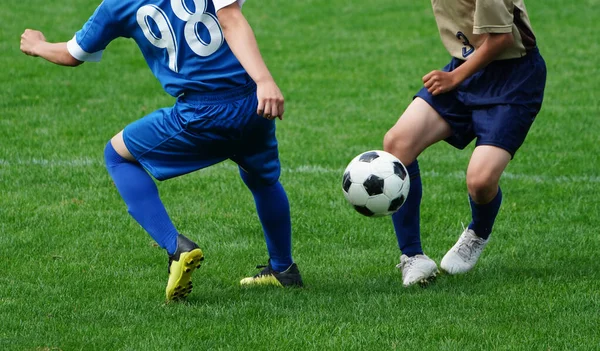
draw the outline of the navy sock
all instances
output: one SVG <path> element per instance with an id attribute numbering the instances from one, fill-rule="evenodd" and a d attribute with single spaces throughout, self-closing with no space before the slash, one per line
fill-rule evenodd
<path id="1" fill-rule="evenodd" d="M 419 254 L 423 254 L 420 237 L 420 207 L 422 195 L 422 186 L 418 161 L 416 160 L 406 167 L 410 178 L 410 187 L 409 194 L 405 202 L 399 210 L 392 215 L 392 219 L 399 247 L 402 253 L 410 257 Z"/>
<path id="2" fill-rule="evenodd" d="M 472 214 L 472 221 L 469 225 L 468 228 L 473 230 L 480 238 L 486 239 L 490 236 L 494 222 L 499 210 L 502 200 L 502 193 L 499 186 L 497 195 L 487 204 L 478 204 L 473 201 L 469 194 L 469 198 Z"/>
<path id="3" fill-rule="evenodd" d="M 291 228 L 290 209 L 288 199 L 285 190 L 279 181 L 271 185 L 265 185 L 254 179 L 246 172 L 240 169 L 240 174 L 244 182 L 248 187 L 253 195 L 258 215 L 263 228 L 266 243 L 271 265 L 275 271 L 281 272 L 286 270 L 293 262 L 291 252 Z"/>
<path id="4" fill-rule="evenodd" d="M 166 249 L 169 254 L 173 254 L 176 250 L 177 246 L 177 237 L 178 233 L 170 219 L 163 204 L 160 199 L 156 185 L 151 177 L 143 168 L 139 163 L 129 161 L 120 156 L 114 149 L 110 141 L 109 141 L 105 148 L 104 152 L 106 167 L 127 207 L 130 214 L 150 235 L 162 248 Z"/>

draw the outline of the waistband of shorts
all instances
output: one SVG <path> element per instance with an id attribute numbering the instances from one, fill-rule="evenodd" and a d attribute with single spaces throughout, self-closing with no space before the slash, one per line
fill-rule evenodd
<path id="1" fill-rule="evenodd" d="M 238 100 L 247 96 L 255 92 L 256 90 L 256 85 L 254 81 L 250 80 L 246 85 L 241 86 L 227 90 L 210 92 L 197 92 L 191 91 L 185 92 L 177 98 L 188 101 L 207 103 L 221 103 Z"/>
<path id="2" fill-rule="evenodd" d="M 527 49 L 524 56 L 507 59 L 501 60 L 496 60 L 489 63 L 488 66 L 499 66 L 510 65 L 526 60 L 528 60 L 539 55 L 540 51 L 536 45 L 534 48 Z M 452 59 L 455 63 L 456 67 L 460 66 L 467 61 L 454 57 Z"/>

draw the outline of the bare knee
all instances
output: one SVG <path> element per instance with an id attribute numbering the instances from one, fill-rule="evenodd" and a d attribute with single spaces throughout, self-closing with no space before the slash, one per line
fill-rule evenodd
<path id="1" fill-rule="evenodd" d="M 480 171 L 469 171 L 467 174 L 467 187 L 470 195 L 474 202 L 481 204 L 489 203 L 496 195 L 498 188 L 498 177 L 491 173 L 492 172 Z"/>
<path id="2" fill-rule="evenodd" d="M 411 144 L 410 138 L 406 134 L 396 130 L 392 129 L 385 134 L 383 141 L 383 145 L 384 151 L 388 152 L 392 154 L 398 158 L 403 164 L 407 165 L 411 163 L 415 160 L 418 155 L 414 152 L 415 148 Z"/>
<path id="3" fill-rule="evenodd" d="M 451 132 L 450 126 L 441 117 L 428 103 L 418 97 L 409 105 L 395 125 L 385 134 L 383 142 L 384 150 L 391 153 L 397 157 L 406 165 L 411 164 L 418 156 L 422 152 L 431 145 L 450 136 Z"/>
<path id="4" fill-rule="evenodd" d="M 384 151 L 394 154 L 395 154 L 397 147 L 395 143 L 396 138 L 392 130 L 389 130 L 384 136 L 383 143 L 383 147 Z"/>
<path id="5" fill-rule="evenodd" d="M 476 147 L 472 155 L 467 172 L 467 185 L 469 193 L 474 201 L 479 204 L 484 204 L 490 202 L 494 198 L 497 193 L 499 180 L 504 170 L 511 159 L 511 154 L 507 151 L 501 148 L 489 145 L 482 145 Z"/>

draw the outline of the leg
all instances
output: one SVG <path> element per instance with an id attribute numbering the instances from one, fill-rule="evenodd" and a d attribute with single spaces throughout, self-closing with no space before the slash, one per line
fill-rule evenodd
<path id="1" fill-rule="evenodd" d="M 523 142 L 541 106 L 545 84 L 546 70 L 542 57 L 535 51 L 520 59 L 507 62 L 494 62 L 470 78 L 468 86 L 470 93 L 469 103 L 472 110 L 472 129 L 477 138 L 477 144 L 467 169 L 467 183 L 472 213 L 472 221 L 462 234 L 457 242 L 444 257 L 441 262 L 441 268 L 451 274 L 465 273 L 473 268 L 488 242 L 491 231 L 502 200 L 502 193 L 498 185 L 499 178 L 510 161 Z"/>
<path id="2" fill-rule="evenodd" d="M 473 219 L 469 226 L 478 236 L 484 239 L 488 239 L 502 200 L 502 195 L 499 185 L 499 179 L 511 159 L 511 154 L 507 151 L 501 148 L 489 145 L 482 145 L 475 148 L 468 167 L 467 174 L 467 184 Z"/>
<path id="3" fill-rule="evenodd" d="M 192 292 L 192 274 L 204 259 L 203 253 L 195 243 L 177 232 L 164 207 L 153 179 L 146 171 L 145 167 L 155 172 L 154 176 L 172 177 L 189 171 L 193 166 L 184 164 L 185 168 L 170 167 L 166 162 L 178 162 L 178 147 L 185 149 L 188 144 L 178 142 L 176 137 L 180 131 L 171 118 L 170 109 L 161 109 L 127 126 L 131 129 L 128 134 L 136 137 L 128 139 L 134 149 L 127 148 L 123 131 L 117 134 L 107 145 L 105 149 L 106 166 L 119 192 L 127 205 L 130 214 L 155 240 L 159 245 L 167 250 L 169 257 L 168 268 L 169 276 L 165 292 L 167 301 L 182 299 Z M 139 162 L 144 162 L 144 168 Z"/>
<path id="4" fill-rule="evenodd" d="M 397 212 L 391 215 L 400 249 L 403 253 L 410 257 L 423 253 L 420 240 L 420 206 L 422 194 L 422 189 L 418 163 L 416 159 L 419 154 L 431 145 L 450 136 L 451 132 L 450 126 L 440 116 L 427 102 L 420 98 L 416 98 L 408 107 L 398 121 L 386 134 L 384 138 L 384 150 L 393 154 L 401 160 L 407 167 L 411 180 L 409 194 L 405 203 Z"/>
<path id="5" fill-rule="evenodd" d="M 426 101 L 417 97 L 408 107 L 395 125 L 384 137 L 384 150 L 393 154 L 397 157 L 406 165 L 410 178 L 410 190 L 406 201 L 400 209 L 391 216 L 400 249 L 402 253 L 398 267 L 402 272 L 404 287 L 419 283 L 423 284 L 435 277 L 437 270 L 437 264 L 423 253 L 420 238 L 420 206 L 422 195 L 422 187 L 418 163 L 416 159 L 419 154 L 431 145 L 450 136 L 451 132 L 450 126 L 441 117 Z"/>
<path id="6" fill-rule="evenodd" d="M 451 274 L 459 274 L 468 272 L 473 268 L 488 242 L 491 231 L 502 200 L 502 193 L 499 187 L 499 180 L 501 175 L 511 159 L 511 153 L 501 148 L 490 145 L 480 145 L 475 148 L 467 170 L 467 184 L 472 214 L 472 221 L 466 230 L 462 233 L 457 242 L 445 255 L 440 264 L 443 270 Z"/>
<path id="7" fill-rule="evenodd" d="M 151 175 L 156 179 L 163 180 L 182 175 L 224 160 L 228 156 L 214 155 L 211 150 L 226 150 L 226 146 L 219 144 L 210 134 L 210 125 L 199 128 L 197 136 L 183 130 L 183 124 L 192 124 L 195 120 L 195 106 L 179 102 L 174 107 L 160 109 L 130 124 L 122 131 L 113 137 L 105 151 L 107 168 L 127 206 L 130 214 L 156 241 L 160 246 L 166 249 L 169 255 L 176 253 L 178 233 L 167 213 Z"/>
<path id="8" fill-rule="evenodd" d="M 291 225 L 290 208 L 286 192 L 279 181 L 280 171 L 280 164 L 275 131 L 275 122 L 267 120 L 256 115 L 250 122 L 251 130 L 243 143 L 243 151 L 232 158 L 239 166 L 239 173 L 245 184 L 252 193 L 255 203 L 258 216 L 262 226 L 269 256 L 269 264 L 275 271 L 280 272 L 286 271 L 293 263 L 291 251 Z"/>
<path id="9" fill-rule="evenodd" d="M 386 134 L 383 142 L 384 150 L 398 157 L 403 164 L 409 165 L 428 147 L 444 139 L 448 138 L 451 134 L 451 130 L 449 125 L 430 104 L 421 98 L 417 96 L 407 108 L 397 122 Z"/>
<path id="10" fill-rule="evenodd" d="M 133 157 L 126 147 L 123 140 L 123 132 L 121 131 L 106 145 L 105 152 L 106 167 L 118 190 L 126 204 L 131 215 L 150 235 L 155 241 L 171 255 L 176 251 L 178 233 L 170 219 L 162 202 L 159 197 L 158 190 L 152 178 Z"/>
<path id="11" fill-rule="evenodd" d="M 286 193 L 279 180 L 273 184 L 265 184 L 255 177 L 240 168 L 240 176 L 253 195 L 258 215 L 262 225 L 270 260 L 271 265 L 275 271 L 282 272 L 286 270 L 293 263 L 291 251 L 291 228 L 290 207 Z"/>
<path id="12" fill-rule="evenodd" d="M 302 286 L 303 284 L 297 265 L 293 262 L 291 252 L 291 224 L 289 203 L 284 189 L 279 181 L 269 185 L 262 183 L 259 178 L 248 173 L 240 167 L 240 176 L 251 191 L 255 201 L 257 211 L 263 230 L 270 259 L 268 264 L 258 275 L 242 279 L 240 284 L 248 286 L 255 285 L 296 286 Z"/>
<path id="13" fill-rule="evenodd" d="M 240 284 L 245 286 L 260 285 L 291 286 L 303 286 L 302 280 L 297 266 L 292 257 L 291 248 L 291 226 L 290 207 L 286 193 L 279 180 L 281 170 L 275 132 L 275 122 L 253 114 L 252 118 L 248 124 L 248 131 L 245 135 L 241 148 L 232 159 L 239 165 L 240 176 L 252 194 L 255 202 L 257 213 L 261 223 L 269 256 L 269 262 L 262 271 L 252 277 L 241 279 Z"/>

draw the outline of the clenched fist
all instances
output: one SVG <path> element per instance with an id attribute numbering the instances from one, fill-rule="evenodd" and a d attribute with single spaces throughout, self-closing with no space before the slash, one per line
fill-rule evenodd
<path id="1" fill-rule="evenodd" d="M 21 36 L 20 46 L 20 50 L 24 53 L 31 56 L 38 56 L 35 50 L 38 44 L 46 41 L 46 39 L 42 32 L 35 30 L 30 29 L 26 29 Z"/>

